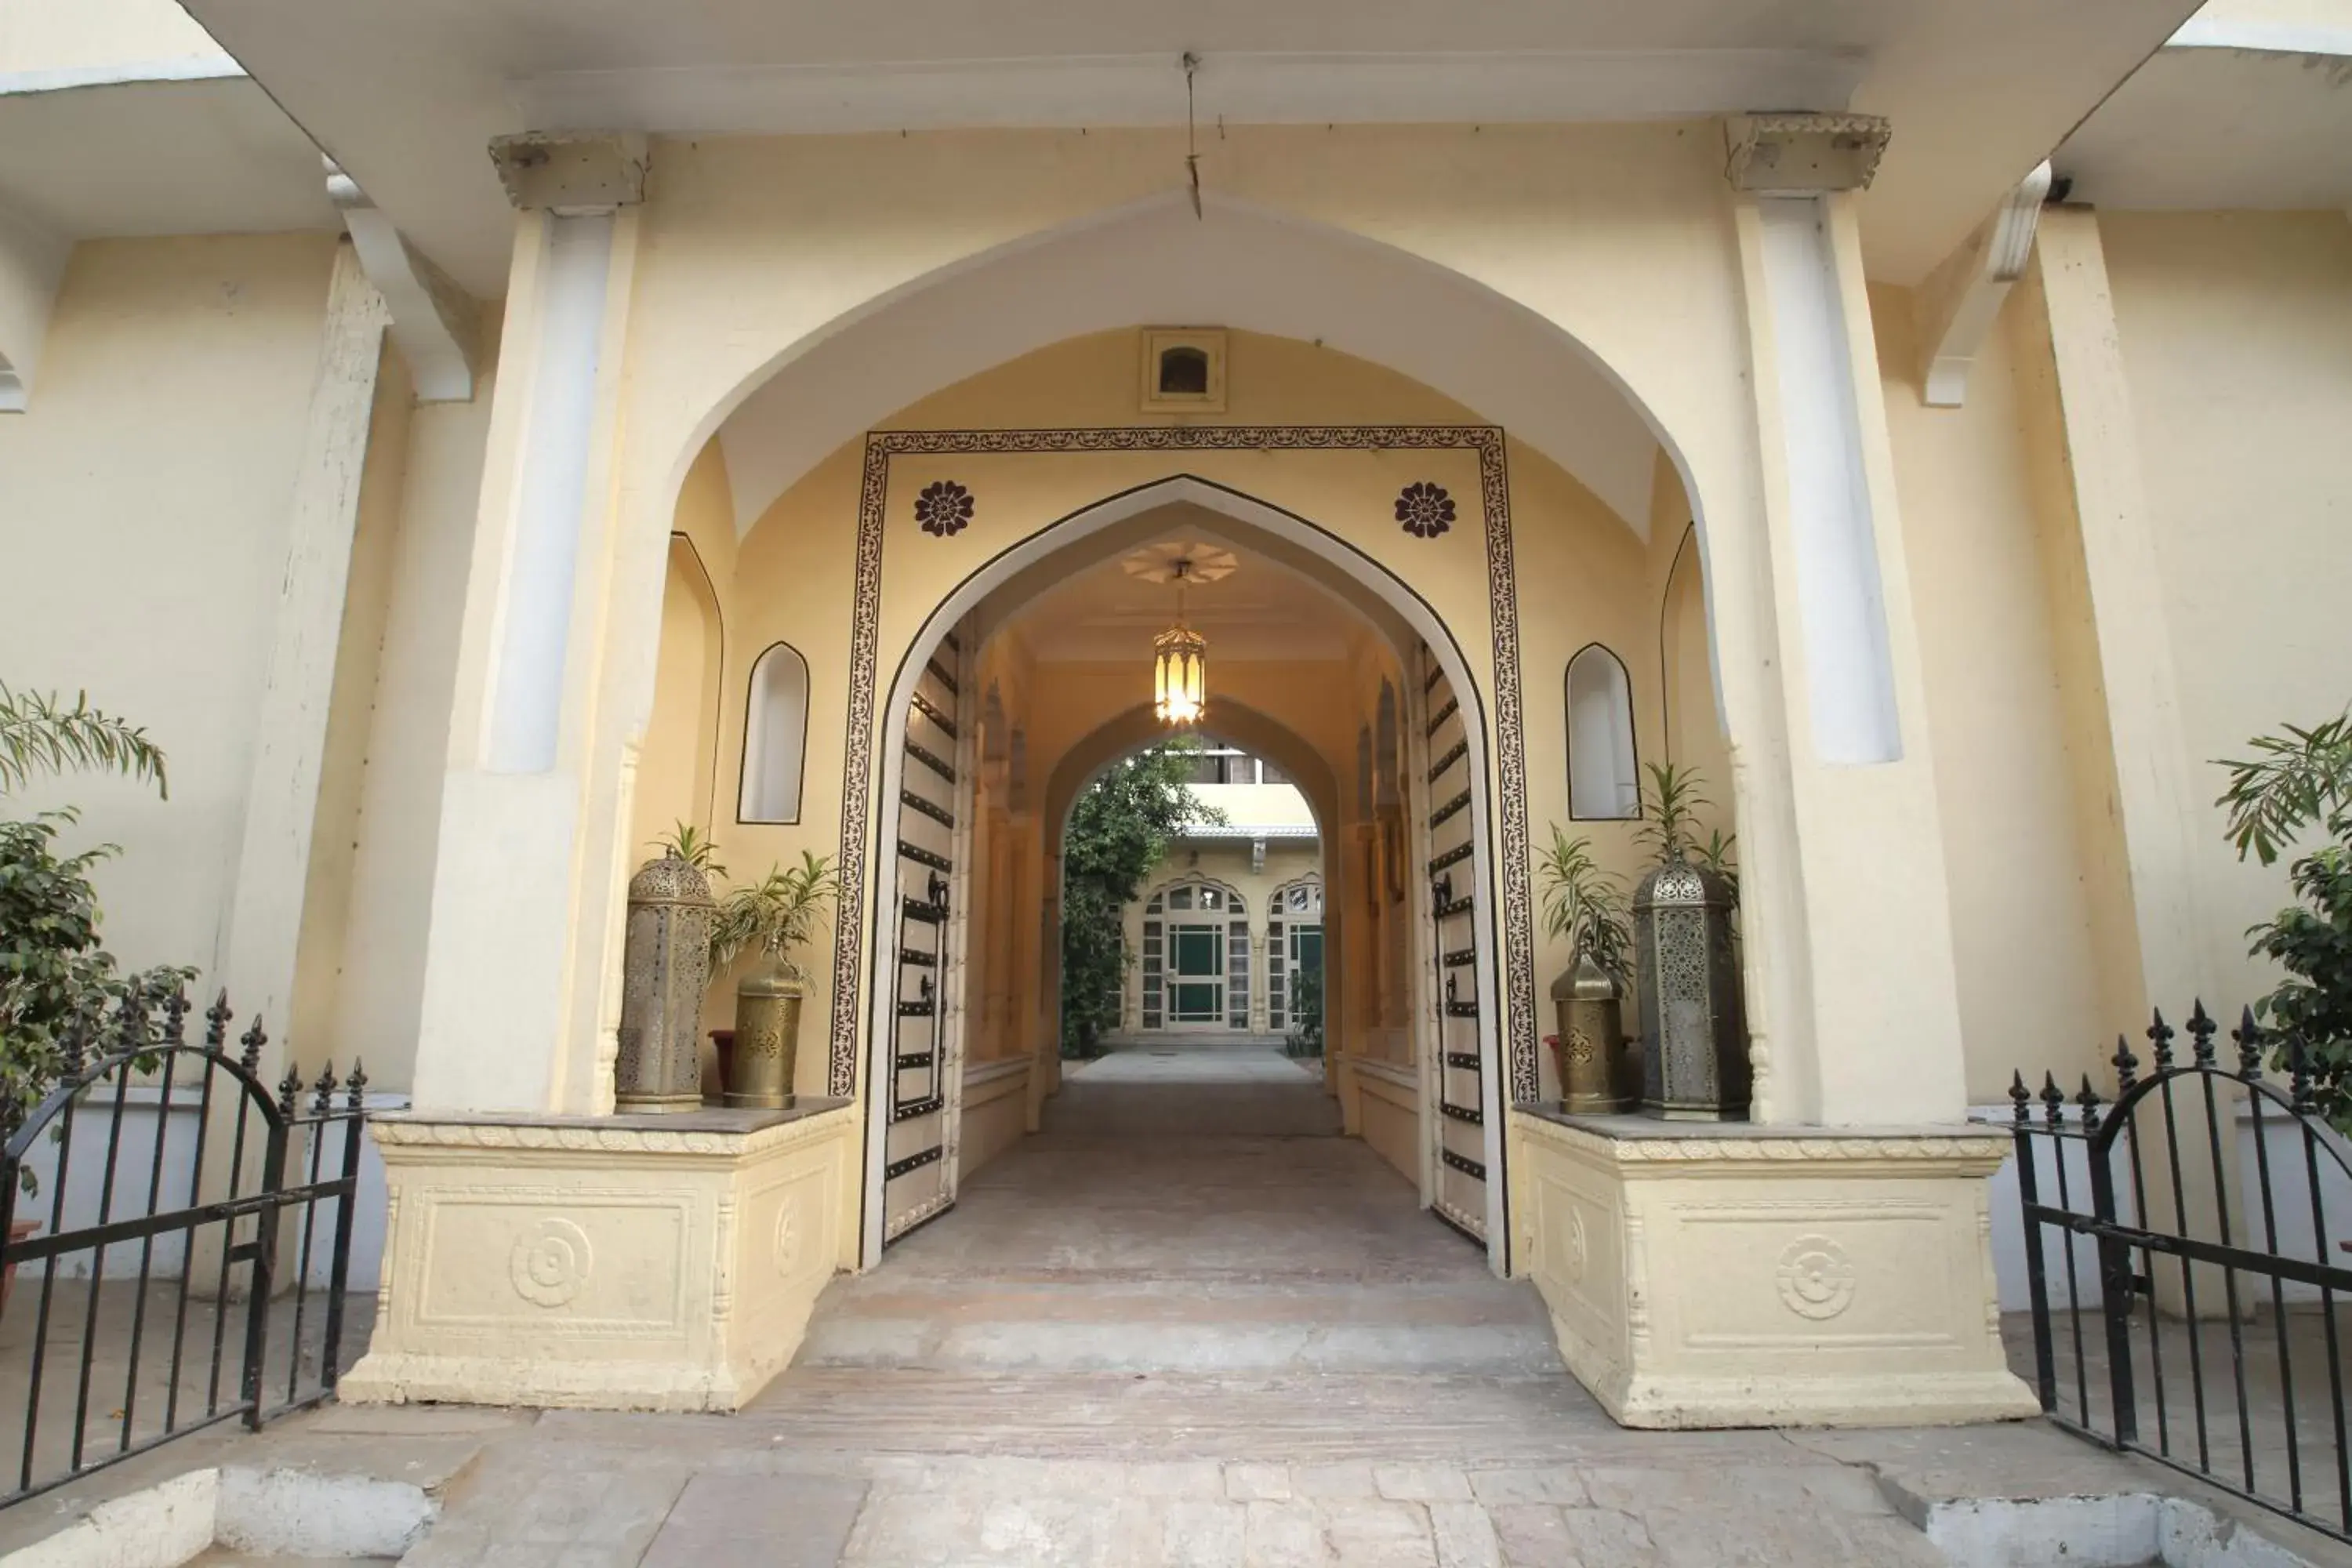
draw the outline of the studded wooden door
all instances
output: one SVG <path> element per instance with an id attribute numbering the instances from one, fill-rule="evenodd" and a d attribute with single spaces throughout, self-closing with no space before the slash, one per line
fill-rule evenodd
<path id="1" fill-rule="evenodd" d="M 953 1205 L 956 1190 L 961 1098 L 961 1044 L 963 917 L 960 865 L 969 847 L 967 765 L 960 642 L 950 635 L 920 674 L 905 721 L 896 846 L 895 1006 L 887 1017 L 890 1036 L 881 1071 L 887 1089 L 883 1201 L 883 1239 L 886 1245 Z"/>
<path id="2" fill-rule="evenodd" d="M 1428 1073 L 1429 1137 L 1433 1147 L 1432 1206 L 1444 1220 L 1484 1243 L 1489 1232 L 1487 1105 L 1485 1043 L 1490 1032 L 1479 1005 L 1481 926 L 1475 892 L 1483 868 L 1473 804 L 1473 773 L 1482 761 L 1473 753 L 1460 700 L 1444 670 L 1423 649 L 1421 745 L 1413 750 L 1424 762 L 1426 868 L 1434 957 L 1433 1049 Z"/>

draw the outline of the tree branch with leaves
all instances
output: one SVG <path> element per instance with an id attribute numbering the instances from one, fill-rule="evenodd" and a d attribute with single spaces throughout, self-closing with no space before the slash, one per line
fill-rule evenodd
<path id="1" fill-rule="evenodd" d="M 0 681 L 0 795 L 19 791 L 35 777 L 79 770 L 118 773 L 155 785 L 161 797 L 169 799 L 164 754 L 142 728 L 89 706 L 86 692 L 78 692 L 70 707 L 56 694 L 17 690 Z"/>

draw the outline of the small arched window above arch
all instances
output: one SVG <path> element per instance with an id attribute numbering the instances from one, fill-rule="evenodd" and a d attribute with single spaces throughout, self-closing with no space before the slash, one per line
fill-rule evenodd
<path id="1" fill-rule="evenodd" d="M 1566 724 L 1570 818 L 1580 820 L 1623 820 L 1640 816 L 1638 773 L 1630 680 L 1622 662 L 1606 647 L 1594 643 L 1579 651 L 1569 662 L 1566 677 Z"/>
<path id="2" fill-rule="evenodd" d="M 800 820 L 809 693 L 809 673 L 803 657 L 787 643 L 772 645 L 751 667 L 738 815 L 741 822 L 795 823 Z"/>

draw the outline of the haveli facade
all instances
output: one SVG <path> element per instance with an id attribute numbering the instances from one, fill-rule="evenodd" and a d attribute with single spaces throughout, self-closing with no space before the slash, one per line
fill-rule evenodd
<path id="1" fill-rule="evenodd" d="M 376 1127 L 389 1188 L 379 1328 L 344 1396 L 733 1409 L 788 1361 L 817 1291 L 952 1205 L 958 1180 L 1024 1134 L 1055 1086 L 1057 835 L 1083 783 L 1153 736 L 1148 655 L 1175 562 L 1227 563 L 1192 594 L 1216 732 L 1295 783 L 1318 826 L 1328 1080 L 1348 1121 L 1505 1271 L 1540 1287 L 1570 1366 L 1621 1420 L 1643 1425 L 1961 1420 L 2031 1409 L 1999 1346 L 1988 1191 L 2006 1143 L 1966 1121 L 2021 1064 L 2093 1064 L 2151 1002 L 2255 987 L 2239 933 L 2281 896 L 2220 839 L 2211 761 L 2258 731 L 2341 708 L 2337 439 L 2352 411 L 2352 137 L 2338 76 L 2352 23 L 2336 0 L 2097 0 L 2065 11 L 1889 4 L 1864 20 L 1693 3 L 1620 23 L 1509 9 L 1481 19 L 1210 16 L 1186 39 L 1149 20 L 1036 5 L 981 31 L 882 5 L 793 35 L 783 14 L 705 0 L 558 39 L 509 7 L 351 6 L 296 26 L 291 0 L 16 4 L 0 42 L 0 501 L 9 588 L 0 670 L 142 717 L 173 757 L 170 803 L 77 780 L 90 829 L 127 848 L 104 887 L 117 947 L 216 972 L 302 1056 L 356 1052 L 412 1105 Z M 1751 1104 L 1736 1126 L 1561 1118 L 1545 987 L 1570 955 L 1539 924 L 1533 856 L 1556 824 L 1633 874 L 1641 762 L 1696 768 L 1737 849 Z M 823 852 L 850 885 L 806 1004 L 793 1111 L 613 1114 L 625 888 L 659 830 L 702 826 L 740 869 Z"/>

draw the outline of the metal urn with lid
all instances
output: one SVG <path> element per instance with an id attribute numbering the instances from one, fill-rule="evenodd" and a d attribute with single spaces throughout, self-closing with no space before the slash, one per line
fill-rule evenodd
<path id="1" fill-rule="evenodd" d="M 785 1109 L 792 1105 L 799 1018 L 804 994 L 803 984 L 780 958 L 772 957 L 738 984 L 734 1045 L 723 1102 L 731 1108 Z"/>
<path id="2" fill-rule="evenodd" d="M 1633 1109 L 1640 1095 L 1639 1081 L 1626 1082 L 1621 1000 L 1615 982 L 1580 946 L 1575 962 L 1556 979 L 1551 988 L 1559 1033 L 1553 1039 L 1564 1110 L 1572 1114 L 1612 1114 Z"/>
<path id="3" fill-rule="evenodd" d="M 1723 876 L 1678 856 L 1652 870 L 1636 887 L 1633 900 L 1635 968 L 1643 1035 L 1643 1111 L 1666 1119 L 1727 1121 L 1746 1118 L 1751 1081 L 1731 922 L 1735 899 L 1731 885 Z"/>
<path id="4" fill-rule="evenodd" d="M 694 865 L 672 852 L 643 867 L 628 886 L 623 994 L 615 1074 L 615 1110 L 625 1113 L 688 1111 L 702 1107 L 698 1024 L 708 979 L 709 931 L 714 905 L 706 878 Z"/>

